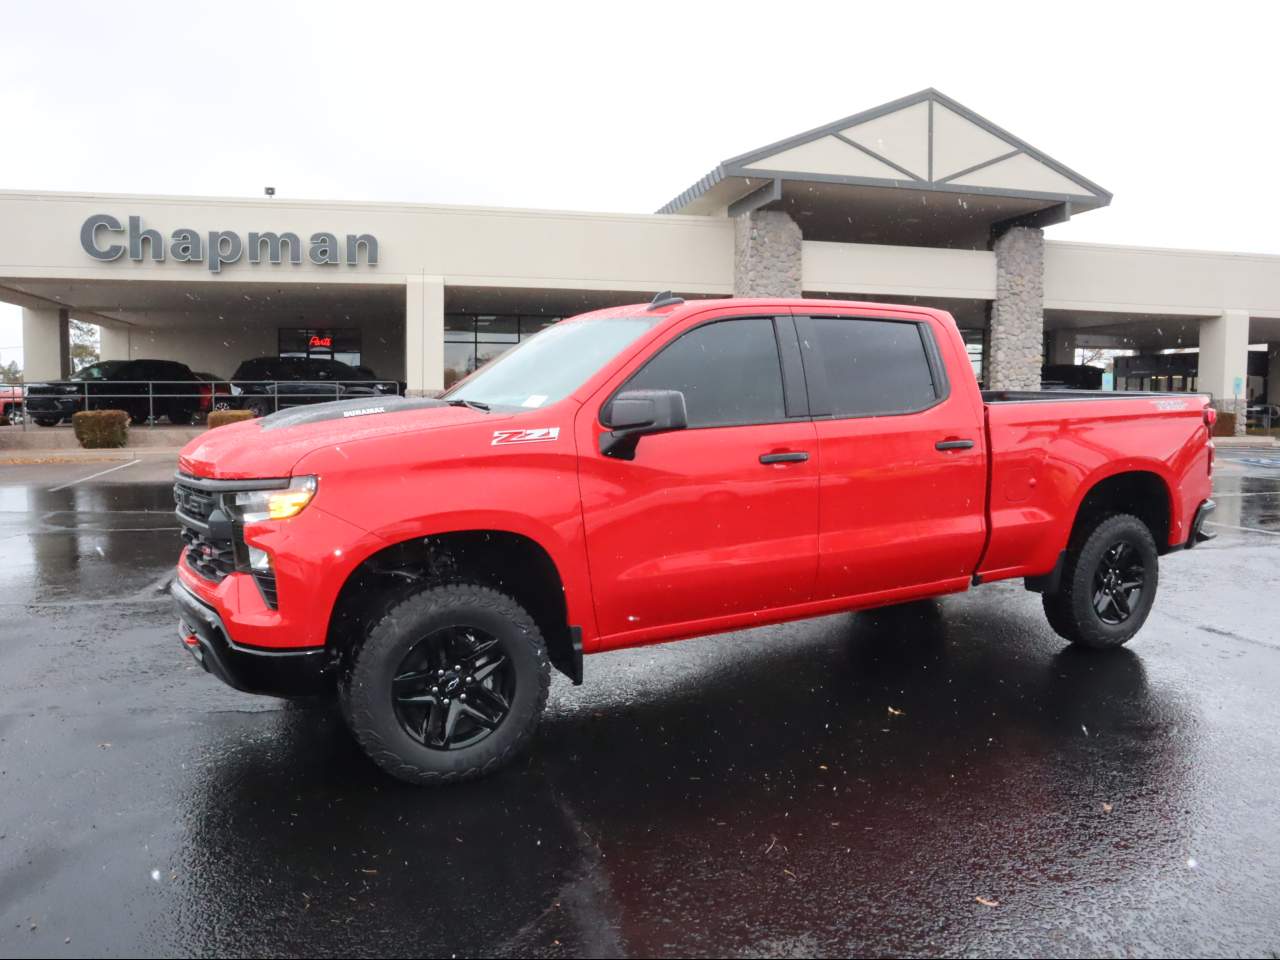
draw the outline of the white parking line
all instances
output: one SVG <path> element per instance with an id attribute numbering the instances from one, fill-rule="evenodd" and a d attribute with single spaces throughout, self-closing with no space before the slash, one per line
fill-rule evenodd
<path id="1" fill-rule="evenodd" d="M 126 463 L 118 465 L 58 486 L 51 488 L 49 492 L 56 492 L 69 487 L 113 472 L 133 465 L 142 461 L 140 457 Z"/>
<path id="2" fill-rule="evenodd" d="M 1280 536 L 1280 532 L 1253 527 L 1238 526 L 1219 522 L 1207 520 L 1203 522 L 1207 525 L 1223 527 L 1236 530 L 1258 533 L 1274 536 Z"/>

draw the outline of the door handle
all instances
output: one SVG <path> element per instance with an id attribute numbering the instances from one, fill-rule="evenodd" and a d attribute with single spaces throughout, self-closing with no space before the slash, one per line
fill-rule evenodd
<path id="1" fill-rule="evenodd" d="M 787 452 L 763 454 L 759 457 L 759 462 L 766 465 L 780 463 L 803 462 L 808 461 L 809 457 L 808 452 L 798 451 L 796 452 Z"/>
<path id="2" fill-rule="evenodd" d="M 953 439 L 935 442 L 935 449 L 942 451 L 964 449 L 969 449 L 975 446 L 975 441 L 968 439 Z"/>

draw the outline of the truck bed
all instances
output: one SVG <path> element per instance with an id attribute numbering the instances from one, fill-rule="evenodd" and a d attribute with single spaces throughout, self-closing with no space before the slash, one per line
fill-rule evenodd
<path id="1" fill-rule="evenodd" d="M 982 391 L 989 456 L 989 539 L 979 572 L 983 579 L 1041 575 L 1052 569 L 1067 540 L 1080 497 L 1102 476 L 1120 466 L 1156 476 L 1169 498 L 1170 531 L 1162 549 L 1184 541 L 1202 483 L 1185 483 L 1188 474 L 1208 474 L 1209 446 L 1190 443 L 1197 433 L 1208 434 L 1204 411 L 1208 398 L 1204 393 L 1065 391 Z"/>
<path id="2" fill-rule="evenodd" d="M 1143 391 L 1065 390 L 1017 391 L 1013 390 L 981 390 L 984 403 L 1000 403 L 1023 402 L 1079 400 L 1116 400 L 1142 398 L 1176 399 L 1182 397 L 1189 397 L 1207 396 L 1202 394 Z"/>

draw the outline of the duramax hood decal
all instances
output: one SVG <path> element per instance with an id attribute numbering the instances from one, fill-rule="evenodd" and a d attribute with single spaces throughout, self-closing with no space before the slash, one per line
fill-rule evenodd
<path id="1" fill-rule="evenodd" d="M 365 398 L 320 403 L 278 411 L 261 418 L 259 422 L 263 430 L 285 429 L 318 422 L 385 413 L 392 413 L 424 408 L 446 406 L 445 402 L 437 399 L 421 398 L 387 397 L 375 399 Z"/>

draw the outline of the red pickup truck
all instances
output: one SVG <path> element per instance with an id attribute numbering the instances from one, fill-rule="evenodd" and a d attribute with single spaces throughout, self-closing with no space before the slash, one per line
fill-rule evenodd
<path id="1" fill-rule="evenodd" d="M 552 665 L 580 683 L 586 654 L 936 596 L 1015 576 L 1040 593 L 1049 622 L 1066 640 L 1097 649 L 1123 644 L 1141 628 L 1156 595 L 1159 555 L 1198 543 L 1210 509 L 1214 412 L 1203 395 L 979 392 L 957 325 L 945 311 L 904 306 L 817 300 L 683 300 L 662 294 L 651 303 L 601 310 L 558 323 L 471 375 L 439 399 L 365 398 L 298 408 L 211 431 L 183 449 L 174 491 L 185 543 L 172 590 L 186 647 L 207 670 L 241 690 L 289 697 L 334 689 L 357 741 L 390 774 L 418 784 L 459 780 L 491 772 L 528 744 L 546 701 Z"/>

